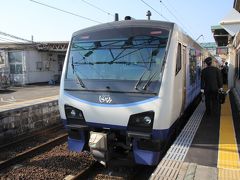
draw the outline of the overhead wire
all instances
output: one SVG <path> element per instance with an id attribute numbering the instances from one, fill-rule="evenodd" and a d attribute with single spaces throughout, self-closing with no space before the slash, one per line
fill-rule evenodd
<path id="1" fill-rule="evenodd" d="M 0 39 L 6 42 L 11 42 L 22 43 L 20 41 L 16 41 L 11 39 L 2 37 L 0 35 Z"/>
<path id="2" fill-rule="evenodd" d="M 4 38 L 0 37 L 0 41 L 7 42 L 13 42 L 11 41 L 10 41 Z"/>
<path id="3" fill-rule="evenodd" d="M 35 47 L 38 45 L 36 44 L 25 43 L 27 42 L 23 43 L 25 42 L 16 41 L 6 38 L 0 37 L 0 43 L 10 43 L 14 45 L 22 45 L 26 47 Z"/>
<path id="4" fill-rule="evenodd" d="M 180 19 L 179 19 L 174 15 L 175 14 L 171 12 L 171 10 L 166 6 L 168 5 L 164 5 L 166 4 L 162 2 L 164 1 L 160 0 L 160 2 L 172 16 L 185 28 L 186 28 L 184 24 L 182 23 Z"/>
<path id="5" fill-rule="evenodd" d="M 10 34 L 0 31 L 0 35 L 8 37 L 15 39 L 20 40 L 19 42 L 18 41 L 10 40 L 12 39 L 1 38 L 1 40 L 6 42 L 11 41 L 11 42 L 21 43 L 21 42 L 20 41 L 31 43 L 36 44 L 41 44 L 43 43 L 39 43 L 26 39 Z M 66 13 L 76 16 L 81 18 L 86 19 L 93 22 L 98 23 L 103 23 L 99 21 L 98 21 L 82 16 L 81 16 L 77 14 L 66 11 L 52 6 L 36 1 L 32 0 L 29 0 L 35 3 L 39 4 L 43 6 L 45 6 L 49 8 L 50 8 Z"/>
<path id="6" fill-rule="evenodd" d="M 149 7 L 155 12 L 162 17 L 167 21 L 169 21 L 169 20 L 155 9 L 143 0 L 139 0 L 141 1 L 146 5 Z"/>
<path id="7" fill-rule="evenodd" d="M 9 39 L 4 38 L 0 37 L 0 44 L 3 43 L 10 43 L 12 45 L 20 45 L 26 47 L 34 47 L 35 49 L 36 45 L 32 44 L 26 43 L 15 41 L 9 41 Z M 0 49 L 6 49 L 7 47 L 7 49 L 10 47 L 7 46 L 3 48 Z M 19 49 L 18 47 L 17 49 Z M 22 47 L 21 49 L 23 49 Z"/>
<path id="8" fill-rule="evenodd" d="M 100 23 L 104 23 L 102 22 L 93 20 L 89 18 L 76 14 L 70 12 L 62 9 L 56 8 L 58 7 L 51 6 L 47 4 L 42 3 L 34 0 L 28 0 L 30 1 L 38 4 L 52 9 L 57 10 L 61 12 L 62 12 L 72 15 L 88 20 L 93 22 Z M 121 35 L 123 33 L 117 28 L 113 26 L 109 23 L 107 22 L 106 24 L 110 26 L 111 27 L 113 27 L 117 32 L 118 30 Z"/>
<path id="9" fill-rule="evenodd" d="M 33 0 L 28 0 L 30 1 L 43 6 L 56 10 L 69 14 L 70 14 L 77 17 L 91 21 L 97 23 L 102 23 L 102 22 L 94 20 L 90 18 L 76 14 L 62 9 L 52 6 L 51 6 L 47 4 L 45 4 L 41 2 Z"/>
<path id="10" fill-rule="evenodd" d="M 111 13 L 106 11 L 99 7 L 98 7 L 91 3 L 85 0 L 80 0 L 83 2 L 96 9 L 97 9 L 102 12 L 108 14 L 106 15 L 110 15 L 114 17 L 115 16 Z"/>
<path id="11" fill-rule="evenodd" d="M 90 18 L 73 13 L 59 8 L 42 3 L 38 1 L 32 0 L 28 0 L 30 1 L 37 4 L 53 9 L 69 14 L 70 14 L 77 17 L 81 18 L 97 23 L 102 23 L 102 22 L 94 20 Z M 85 0 L 80 0 L 83 2 L 103 12 L 109 15 L 114 16 L 114 15 L 96 6 L 91 3 L 90 3 Z M 32 43 L 32 41 L 15 36 L 5 33 L 4 33 L 0 31 L 0 34 L 7 35 L 5 36 L 10 36 L 12 38 Z M 169 20 L 155 9 L 143 0 L 141 0 L 142 2 L 153 10 L 162 17 L 166 20 L 169 21 Z M 173 15 L 180 23 L 180 21 L 170 10 L 166 5 L 165 3 L 164 3 L 160 0 L 160 3 L 162 3 L 164 7 L 168 10 L 171 15 Z M 186 27 L 181 23 L 185 28 L 186 30 Z"/>
<path id="12" fill-rule="evenodd" d="M 36 47 L 38 45 L 45 45 L 45 43 L 37 42 L 30 40 L 20 37 L 7 33 L 0 31 L 0 37 L 2 41 L 8 42 L 12 42 L 14 44 L 24 44 L 25 46 L 29 46 Z M 21 40 L 19 41 L 12 40 L 14 39 Z M 13 38 L 11 39 L 7 38 L 5 37 L 8 37 Z M 5 38 L 1 37 L 4 36 Z"/>
<path id="13" fill-rule="evenodd" d="M 193 34 L 190 29 L 191 28 L 186 27 L 178 17 L 173 13 L 172 12 L 163 1 L 164 0 L 160 0 L 160 2 L 172 16 L 178 21 L 181 26 L 182 24 L 183 29 L 188 30 L 192 36 L 193 38 Z M 177 9 L 173 8 L 175 12 L 177 11 L 175 10 Z"/>
<path id="14" fill-rule="evenodd" d="M 1 35 L 13 38 L 13 39 L 17 39 L 23 41 L 32 43 L 36 43 L 30 40 L 26 39 L 13 35 L 0 31 L 0 35 Z"/>
<path id="15" fill-rule="evenodd" d="M 17 45 L 24 44 L 24 46 L 35 47 L 37 46 L 35 45 L 41 44 L 43 43 L 37 43 L 23 38 L 13 35 L 6 33 L 0 31 L 0 41 L 2 42 L 11 43 Z M 15 39 L 16 39 L 21 41 L 17 41 L 13 39 Z M 5 37 L 9 37 L 12 38 L 12 39 L 11 39 Z M 3 35 L 4 37 L 2 37 Z"/>

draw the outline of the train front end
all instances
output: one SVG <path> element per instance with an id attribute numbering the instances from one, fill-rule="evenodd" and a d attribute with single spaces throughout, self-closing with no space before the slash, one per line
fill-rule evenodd
<path id="1" fill-rule="evenodd" d="M 132 158 L 136 164 L 155 165 L 158 163 L 163 140 L 162 132 L 155 128 L 159 117 L 160 100 L 159 95 L 164 68 L 165 59 L 170 32 L 170 27 L 161 27 L 158 23 L 153 24 L 148 21 L 125 21 L 123 22 L 115 22 L 97 26 L 79 31 L 74 34 L 69 47 L 62 76 L 59 102 L 61 117 L 68 131 L 69 135 L 68 141 L 69 149 L 79 152 L 85 149 L 89 149 L 95 158 L 102 163 L 106 163 L 113 159 L 121 157 Z"/>

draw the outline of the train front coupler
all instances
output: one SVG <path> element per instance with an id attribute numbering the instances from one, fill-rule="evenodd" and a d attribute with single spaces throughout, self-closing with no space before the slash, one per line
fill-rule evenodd
<path id="1" fill-rule="evenodd" d="M 108 162 L 110 157 L 108 149 L 108 137 L 109 139 L 108 133 L 102 132 L 98 132 L 90 131 L 89 146 L 91 152 L 95 159 L 101 163 L 102 164 L 106 166 L 107 161 Z"/>

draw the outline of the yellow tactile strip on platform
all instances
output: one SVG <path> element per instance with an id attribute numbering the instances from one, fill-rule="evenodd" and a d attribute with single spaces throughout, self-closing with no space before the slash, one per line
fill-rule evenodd
<path id="1" fill-rule="evenodd" d="M 236 170 L 226 169 L 219 168 L 221 169 L 218 169 L 218 180 L 239 180 L 240 178 L 240 170 Z"/>
<path id="2" fill-rule="evenodd" d="M 220 126 L 219 137 L 218 164 L 218 178 L 221 179 L 240 179 L 240 174 L 239 169 L 240 171 L 240 165 L 238 149 L 237 144 L 234 127 L 231 108 L 229 96 L 226 97 L 226 102 L 222 105 L 221 109 Z"/>

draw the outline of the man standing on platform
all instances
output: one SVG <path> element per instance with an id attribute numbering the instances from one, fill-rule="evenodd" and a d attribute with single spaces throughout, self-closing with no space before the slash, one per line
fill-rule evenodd
<path id="1" fill-rule="evenodd" d="M 221 72 L 217 67 L 212 66 L 212 59 L 211 57 L 207 57 L 204 61 L 207 65 L 207 67 L 202 70 L 201 79 L 201 92 L 204 93 L 205 97 L 206 113 L 208 115 L 216 115 L 218 114 L 220 109 L 219 96 L 218 92 L 223 86 L 223 84 Z"/>
<path id="2" fill-rule="evenodd" d="M 222 73 L 223 83 L 226 84 L 227 84 L 228 80 L 228 62 L 225 62 L 225 64 L 222 69 Z"/>

